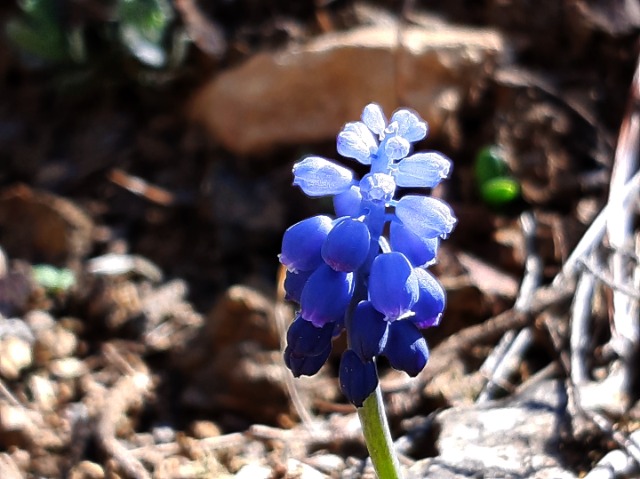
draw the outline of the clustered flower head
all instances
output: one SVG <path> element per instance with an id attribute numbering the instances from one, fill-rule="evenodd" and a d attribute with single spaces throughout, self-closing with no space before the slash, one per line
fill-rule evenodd
<path id="1" fill-rule="evenodd" d="M 456 221 L 449 206 L 441 200 L 425 195 L 408 194 L 396 200 L 397 187 L 432 188 L 449 175 L 452 162 L 439 152 L 412 153 L 412 144 L 426 137 L 427 125 L 412 110 L 398 109 L 388 122 L 378 104 L 369 104 L 364 109 L 360 121 L 347 123 L 337 137 L 337 149 L 340 154 L 371 167 L 369 172 L 358 180 L 353 171 L 330 160 L 316 156 L 308 157 L 293 165 L 294 182 L 310 197 L 332 196 L 336 217 L 321 215 L 306 219 L 290 227 L 284 234 L 280 262 L 287 267 L 285 286 L 287 298 L 299 305 L 299 312 L 288 329 L 285 362 L 295 376 L 316 374 L 329 357 L 333 339 L 346 329 L 348 348 L 341 357 L 339 377 L 342 392 L 357 407 L 376 389 L 378 379 L 374 361 L 377 356 L 386 356 L 391 366 L 415 377 L 427 363 L 429 351 L 420 329 L 438 325 L 445 305 L 445 292 L 435 277 L 425 269 L 435 261 L 439 242 L 450 234 Z"/>

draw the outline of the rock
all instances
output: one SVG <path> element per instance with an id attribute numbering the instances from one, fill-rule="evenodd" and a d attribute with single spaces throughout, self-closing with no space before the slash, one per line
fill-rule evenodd
<path id="1" fill-rule="evenodd" d="M 102 466 L 96 463 L 84 460 L 77 464 L 70 470 L 69 475 L 69 479 L 103 479 L 105 476 L 105 472 Z"/>
<path id="2" fill-rule="evenodd" d="M 33 358 L 32 348 L 29 342 L 17 337 L 7 337 L 0 340 L 0 374 L 3 378 L 13 380 L 18 378 L 22 370 L 32 366 Z"/>
<path id="3" fill-rule="evenodd" d="M 42 411 L 53 411 L 58 404 L 57 393 L 57 384 L 44 375 L 36 374 L 31 374 L 27 383 L 30 394 L 33 398 L 34 404 Z"/>
<path id="4" fill-rule="evenodd" d="M 185 391 L 182 397 L 184 404 L 188 407 L 202 410 L 211 411 L 221 408 L 239 413 L 244 417 L 249 417 L 259 422 L 267 424 L 277 422 L 280 416 L 292 414 L 290 401 L 283 379 L 285 373 L 280 351 L 264 351 L 254 342 L 242 342 L 235 345 L 231 344 L 215 354 L 207 365 L 193 372 L 189 387 Z"/>
<path id="5" fill-rule="evenodd" d="M 19 185 L 3 190 L 0 196 L 0 224 L 3 232 L 0 236 L 0 241 L 9 256 L 34 261 L 39 261 L 58 266 L 77 266 L 79 260 L 87 254 L 91 246 L 93 225 L 91 217 L 75 204 L 66 199 L 43 191 L 33 190 L 25 185 Z"/>
<path id="6" fill-rule="evenodd" d="M 280 342 L 275 315 L 274 301 L 255 289 L 241 285 L 235 285 L 228 289 L 218 301 L 207 317 L 206 334 L 210 341 L 211 348 L 216 351 L 228 346 L 244 341 L 254 341 L 268 350 L 275 350 L 280 348 Z"/>
<path id="7" fill-rule="evenodd" d="M 440 453 L 437 457 L 418 461 L 410 470 L 410 477 L 436 477 L 444 479 L 459 479 L 477 477 L 523 478 L 575 479 L 575 475 L 563 468 L 560 453 L 561 434 L 565 425 L 565 407 L 567 399 L 562 382 L 557 380 L 547 380 L 531 386 L 519 395 L 506 400 L 478 406 L 452 408 L 439 413 L 435 420 L 440 431 L 436 446 Z"/>
<path id="8" fill-rule="evenodd" d="M 267 479 L 272 477 L 272 471 L 270 467 L 253 464 L 247 464 L 238 471 L 234 477 L 236 479 Z"/>
<path id="9" fill-rule="evenodd" d="M 359 118 L 362 108 L 371 101 L 378 102 L 388 114 L 400 106 L 408 106 L 418 111 L 429 123 L 432 134 L 438 136 L 471 88 L 480 86 L 504 55 L 503 39 L 495 31 L 462 28 L 449 26 L 431 30 L 419 27 L 402 26 L 400 38 L 396 25 L 379 25 L 358 28 L 345 32 L 328 33 L 303 46 L 293 46 L 284 51 L 259 53 L 238 67 L 220 74 L 197 93 L 190 104 L 189 113 L 192 118 L 203 123 L 214 137 L 235 154 L 258 155 L 277 146 L 321 141 L 333 138 L 344 123 Z M 404 48 L 398 49 L 398 37 Z"/>
<path id="10" fill-rule="evenodd" d="M 75 357 L 61 358 L 63 359 L 52 360 L 48 365 L 50 372 L 55 376 L 61 379 L 75 379 L 87 373 L 88 371 L 87 365 L 82 361 Z"/>
<path id="11" fill-rule="evenodd" d="M 78 342 L 76 335 L 67 329 L 56 323 L 52 328 L 38 331 L 36 333 L 35 355 L 39 364 L 45 364 L 52 359 L 61 359 L 72 355 L 77 348 Z"/>
<path id="12" fill-rule="evenodd" d="M 11 456 L 5 453 L 0 453 L 0 477 L 7 479 L 22 479 L 25 477 L 20 470 L 13 460 Z"/>
<path id="13" fill-rule="evenodd" d="M 200 439 L 220 436 L 222 433 L 219 426 L 211 421 L 203 420 L 197 420 L 192 423 L 190 427 L 191 433 L 195 438 Z"/>

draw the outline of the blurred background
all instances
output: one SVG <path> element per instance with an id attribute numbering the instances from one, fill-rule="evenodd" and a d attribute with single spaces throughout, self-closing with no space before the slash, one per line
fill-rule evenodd
<path id="1" fill-rule="evenodd" d="M 353 413 L 339 394 L 333 361 L 319 377 L 295 383 L 301 397 L 291 402 L 291 385 L 280 362 L 280 337 L 293 312 L 278 302 L 278 253 L 284 228 L 312 214 L 331 213 L 331 202 L 309 199 L 290 184 L 292 163 L 309 153 L 336 159 L 335 136 L 345 122 L 356 120 L 367 102 L 380 103 L 389 117 L 398 106 L 414 108 L 429 123 L 430 133 L 418 148 L 440 150 L 454 161 L 452 178 L 432 193 L 450 202 L 460 222 L 433 269 L 447 290 L 450 302 L 441 327 L 425 333 L 432 348 L 461 331 L 513 307 L 532 242 L 542 266 L 538 284 L 548 284 L 606 201 L 618 134 L 626 110 L 634 109 L 630 88 L 637 61 L 640 6 L 634 0 L 449 0 L 445 1 L 395 0 L 20 0 L 0 4 L 0 314 L 0 469 L 2 477 L 262 477 L 256 471 L 238 475 L 247 465 L 265 467 L 271 477 L 294 477 L 285 458 L 307 458 L 319 449 L 326 452 L 317 477 L 359 477 L 349 459 L 365 460 L 365 448 L 346 423 L 331 426 L 345 434 L 314 441 L 284 435 L 309 411 L 324 422 Z M 403 379 L 389 371 L 398 399 L 389 408 L 396 436 L 411 429 L 401 421 L 474 401 L 483 380 L 478 370 L 496 341 L 467 349 L 452 365 L 444 386 L 406 391 Z M 537 338 L 513 381 L 518 384 L 557 359 L 546 338 Z M 607 306 L 595 308 L 594 348 L 609 341 Z M 574 474 L 588 469 L 592 459 L 569 453 L 556 461 Z M 431 433 L 407 455 L 416 460 L 438 456 Z M 588 439 L 596 456 L 604 454 L 604 441 L 595 431 Z M 521 214 L 534 218 L 535 227 L 529 237 L 522 232 Z M 564 447 L 579 450 L 585 445 L 574 437 Z"/>

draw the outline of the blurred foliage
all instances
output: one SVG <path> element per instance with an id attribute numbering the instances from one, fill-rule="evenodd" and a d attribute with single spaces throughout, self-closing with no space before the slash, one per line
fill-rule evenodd
<path id="1" fill-rule="evenodd" d="M 24 51 L 46 60 L 58 62 L 70 60 L 72 50 L 69 44 L 69 39 L 61 26 L 58 9 L 55 2 L 48 0 L 24 0 L 19 3 L 25 17 L 11 20 L 6 27 L 6 31 L 10 40 Z"/>
<path id="2" fill-rule="evenodd" d="M 44 64 L 92 66 L 112 62 L 114 58 L 125 62 L 134 57 L 140 67 L 158 71 L 167 71 L 180 65 L 185 58 L 187 38 L 182 28 L 176 20 L 176 13 L 169 0 L 91 0 L 81 3 L 68 0 L 20 0 L 18 4 L 21 11 L 7 22 L 5 30 L 9 39 L 19 51 L 31 59 Z"/>
<path id="3" fill-rule="evenodd" d="M 494 207 L 499 207 L 508 204 L 512 202 L 520 197 L 520 186 L 518 182 L 509 175 L 509 168 L 504 158 L 502 150 L 498 146 L 492 145 L 483 148 L 477 153 L 474 166 L 476 182 L 482 198 L 484 202 Z"/>
<path id="4" fill-rule="evenodd" d="M 49 292 L 55 293 L 58 292 L 66 291 L 76 284 L 76 278 L 73 272 L 66 268 L 58 268 L 45 264 L 43 265 L 34 265 L 32 268 L 32 272 L 35 282 Z"/>

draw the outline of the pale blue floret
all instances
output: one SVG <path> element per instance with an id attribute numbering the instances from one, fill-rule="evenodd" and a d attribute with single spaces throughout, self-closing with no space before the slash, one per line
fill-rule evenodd
<path id="1" fill-rule="evenodd" d="M 416 195 L 406 195 L 397 202 L 395 209 L 395 213 L 398 219 L 408 228 L 417 235 L 424 238 L 432 238 L 439 237 L 446 238 L 451 232 L 455 226 L 456 220 L 449 205 L 443 201 L 435 198 Z"/>
<path id="2" fill-rule="evenodd" d="M 384 148 L 385 154 L 388 160 L 398 160 L 406 157 L 410 150 L 411 146 L 409 142 L 404 138 L 400 136 L 391 136 L 384 144 Z"/>
<path id="3" fill-rule="evenodd" d="M 307 196 L 314 197 L 339 194 L 347 190 L 354 182 L 354 175 L 351 170 L 324 158 L 315 156 L 310 156 L 295 164 L 293 168 L 294 180 L 293 184 L 299 186 Z"/>
<path id="4" fill-rule="evenodd" d="M 372 103 L 365 107 L 361 116 L 362 122 L 374 133 L 381 139 L 387 124 L 386 118 L 380 106 Z"/>
<path id="5" fill-rule="evenodd" d="M 398 126 L 398 135 L 402 137 L 411 143 L 419 141 L 425 138 L 427 134 L 427 124 L 411 111 L 406 109 L 399 109 L 392 116 L 390 122 L 391 123 L 397 122 Z"/>
<path id="6" fill-rule="evenodd" d="M 367 173 L 360 182 L 360 191 L 362 198 L 369 201 L 386 203 L 392 200 L 394 194 L 396 189 L 396 184 L 392 176 L 384 173 Z"/>
<path id="7" fill-rule="evenodd" d="M 370 165 L 373 157 L 377 154 L 378 148 L 378 144 L 375 137 L 370 129 L 362 122 L 352 122 L 346 124 L 342 131 L 338 134 L 337 141 L 337 150 L 342 156 L 355 159 L 359 162 L 365 165 Z"/>
<path id="8" fill-rule="evenodd" d="M 436 152 L 424 152 L 412 155 L 405 158 L 399 162 L 393 174 L 397 185 L 403 187 L 419 187 L 432 188 L 439 184 L 441 181 L 449 176 L 451 164 L 450 160 L 443 155 Z"/>

